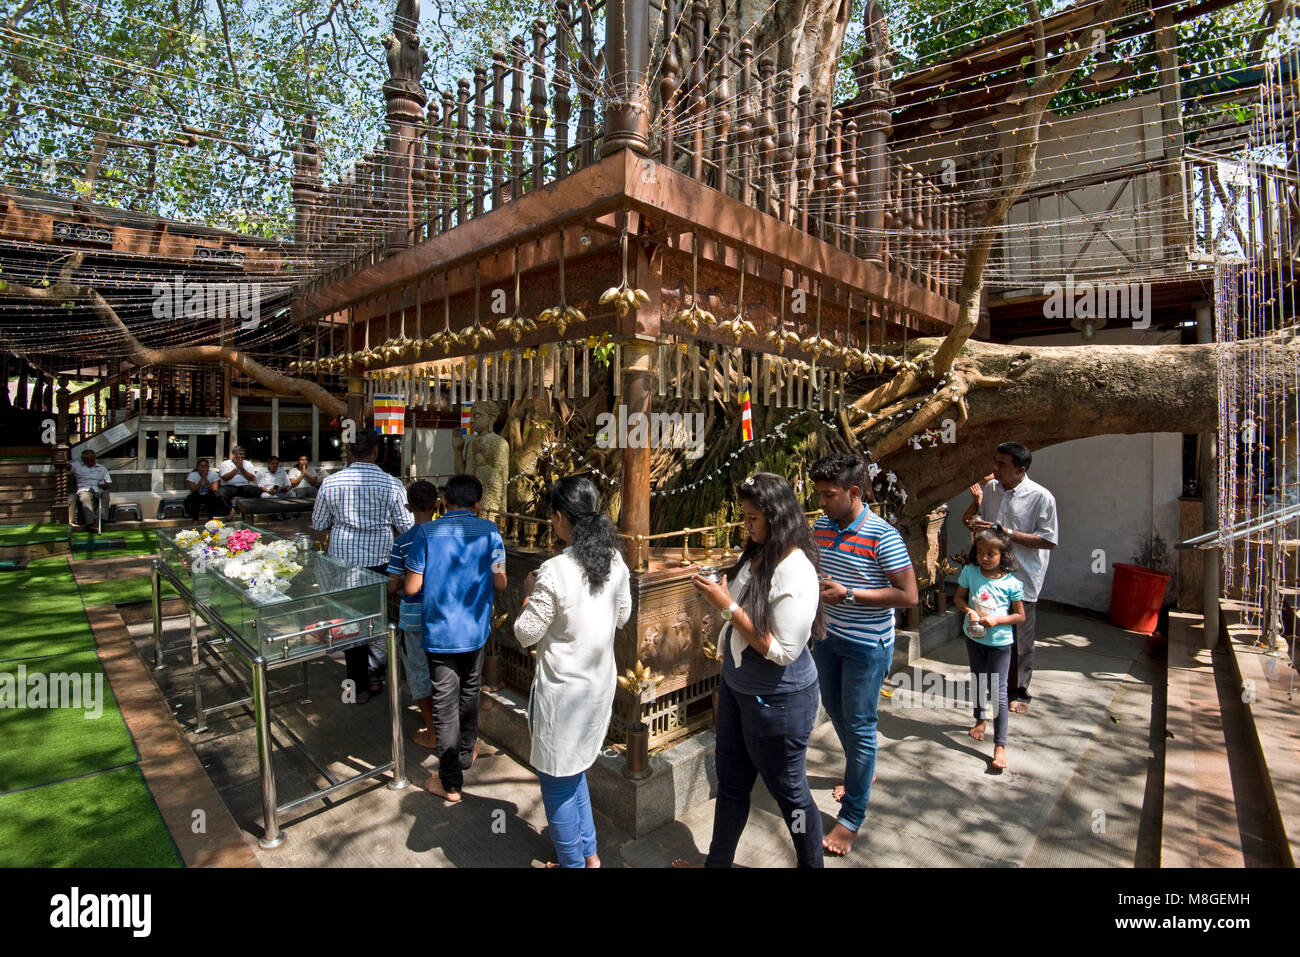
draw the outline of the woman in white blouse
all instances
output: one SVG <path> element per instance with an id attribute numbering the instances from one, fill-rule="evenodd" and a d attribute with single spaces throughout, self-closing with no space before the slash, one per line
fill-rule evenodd
<path id="1" fill-rule="evenodd" d="M 719 786 L 711 844 L 705 867 L 730 867 L 750 809 L 750 792 L 760 775 L 779 806 L 793 840 L 799 867 L 823 866 L 822 823 L 806 778 L 806 750 L 818 708 L 819 684 L 808 642 L 826 635 L 819 601 L 818 552 L 808 522 L 788 482 L 779 475 L 760 472 L 745 480 L 738 489 L 748 540 L 741 554 L 719 584 L 697 575 L 691 580 L 725 620 L 717 646 L 723 654 L 723 672 L 719 687 L 715 758 Z"/>
<path id="2" fill-rule="evenodd" d="M 526 578 L 524 606 L 514 625 L 515 636 L 524 647 L 540 643 L 529 703 L 529 721 L 532 737 L 530 762 L 538 774 L 550 831 L 561 867 L 599 867 L 594 823 L 585 773 L 598 756 L 608 728 L 616 683 L 614 632 L 628 621 L 631 609 L 629 574 L 612 521 L 600 511 L 599 492 L 591 480 L 582 476 L 568 476 L 557 481 L 550 494 L 555 535 L 568 546 L 560 555 L 548 560 Z"/>

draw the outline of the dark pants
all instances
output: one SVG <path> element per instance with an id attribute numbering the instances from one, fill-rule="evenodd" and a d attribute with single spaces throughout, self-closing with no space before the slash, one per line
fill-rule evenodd
<path id="1" fill-rule="evenodd" d="M 1012 626 L 1015 640 L 1012 648 L 1009 675 L 1009 700 L 1027 702 L 1031 700 L 1028 690 L 1033 670 L 1034 648 L 1036 625 L 1036 602 L 1024 601 L 1025 622 Z"/>
<path id="2" fill-rule="evenodd" d="M 386 680 L 387 668 L 387 653 L 377 653 L 377 649 L 385 649 L 381 639 L 344 650 L 347 678 L 353 682 L 356 693 L 368 692 L 372 685 L 381 684 Z M 370 570 L 386 576 L 387 564 L 368 567 Z"/>
<path id="3" fill-rule="evenodd" d="M 819 867 L 823 866 L 822 826 L 820 813 L 812 798 L 806 775 L 806 752 L 818 705 L 818 686 L 816 682 L 803 691 L 759 697 L 733 692 L 724 679 L 719 685 L 715 756 L 718 784 L 712 839 L 705 867 L 730 868 L 750 811 L 751 794 L 756 778 L 760 775 L 781 811 L 794 842 L 799 867 Z"/>
<path id="4" fill-rule="evenodd" d="M 470 768 L 477 739 L 478 712 L 484 650 L 480 647 L 477 651 L 458 653 L 426 653 L 433 686 L 433 709 L 438 748 L 440 782 L 448 793 L 461 791 L 463 784 L 463 772 Z"/>
<path id="5" fill-rule="evenodd" d="M 1008 673 L 1013 645 L 995 646 L 984 645 L 966 636 L 965 640 L 972 676 L 972 686 L 975 703 L 973 714 L 976 721 L 986 720 L 993 712 L 995 745 L 1006 746 L 1009 714 L 1008 699 Z"/>
<path id="6" fill-rule="evenodd" d="M 196 492 L 191 492 L 185 500 L 185 508 L 187 516 L 196 521 L 200 518 L 200 509 L 205 508 L 209 519 L 217 518 L 220 507 L 220 503 L 216 494 L 211 492 L 201 495 Z"/>
<path id="7" fill-rule="evenodd" d="M 241 486 L 225 485 L 220 486 L 217 493 L 219 497 L 226 514 L 229 514 L 233 507 L 234 500 L 238 498 L 256 498 L 261 496 L 262 489 L 255 485 L 250 484 Z"/>

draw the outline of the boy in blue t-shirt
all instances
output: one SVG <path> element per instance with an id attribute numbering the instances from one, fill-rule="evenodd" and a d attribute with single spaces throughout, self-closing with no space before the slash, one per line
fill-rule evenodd
<path id="1" fill-rule="evenodd" d="M 1007 768 L 1006 750 L 1008 717 L 1008 675 L 1014 638 L 1012 626 L 1024 621 L 1023 584 L 1011 573 L 1016 567 L 1010 535 L 990 528 L 976 533 L 968 562 L 962 569 L 953 602 L 966 616 L 963 624 L 975 693 L 974 724 L 968 733 L 976 741 L 984 740 L 988 699 L 992 690 L 992 678 L 996 674 L 998 699 L 994 720 L 994 768 Z"/>
<path id="2" fill-rule="evenodd" d="M 422 646 L 422 595 L 409 596 L 401 594 L 399 624 L 409 690 L 419 709 L 424 725 L 413 737 L 414 743 L 434 751 L 437 744 L 432 705 L 432 682 L 425 653 Z M 438 505 L 438 490 L 428 481 L 417 481 L 408 486 L 406 507 L 412 514 L 415 525 L 394 541 L 386 571 L 390 577 L 389 594 L 401 592 L 406 567 L 407 551 L 419 533 L 422 525 L 432 521 Z"/>

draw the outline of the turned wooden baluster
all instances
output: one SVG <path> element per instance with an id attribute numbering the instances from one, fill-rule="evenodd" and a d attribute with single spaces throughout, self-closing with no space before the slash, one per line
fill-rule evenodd
<path id="1" fill-rule="evenodd" d="M 545 132 L 547 124 L 547 95 L 545 77 L 545 64 L 546 22 L 538 17 L 532 24 L 533 49 L 532 56 L 531 117 L 532 133 L 532 163 L 533 171 L 531 185 L 532 190 L 540 189 L 545 180 L 544 168 L 545 162 Z"/>
<path id="2" fill-rule="evenodd" d="M 779 131 L 777 145 L 778 152 L 777 157 L 778 169 L 776 186 L 781 203 L 780 216 L 783 222 L 794 224 L 797 205 L 797 181 L 793 174 L 795 158 L 793 125 L 798 121 L 792 114 L 793 105 L 791 100 L 792 80 L 788 73 L 783 73 L 777 83 L 778 100 L 777 117 Z"/>
<path id="3" fill-rule="evenodd" d="M 442 211 L 442 229 L 446 231 L 452 229 L 455 207 L 455 190 L 456 176 L 454 163 L 455 137 L 455 117 L 454 96 L 449 85 L 442 93 L 443 127 L 441 145 L 440 165 L 442 181 L 440 204 Z"/>
<path id="4" fill-rule="evenodd" d="M 487 154 L 486 147 L 487 113 L 486 101 L 487 79 L 487 70 L 483 65 L 479 65 L 474 68 L 474 106 L 472 163 L 473 161 L 473 183 L 472 200 L 473 216 L 477 217 L 483 215 L 485 208 L 484 202 Z"/>
<path id="5" fill-rule="evenodd" d="M 354 214 L 364 242 L 369 243 L 369 234 L 372 228 L 372 222 L 369 213 L 371 202 L 373 167 L 373 154 L 367 154 L 360 165 L 357 181 L 357 187 L 354 199 Z"/>
<path id="6" fill-rule="evenodd" d="M 714 111 L 714 160 L 717 170 L 716 188 L 725 195 L 728 190 L 728 161 L 729 135 L 732 121 L 729 50 L 729 27 L 724 22 L 717 27 L 715 35 L 717 44 L 716 77 L 712 99 Z"/>
<path id="7" fill-rule="evenodd" d="M 925 193 L 923 177 L 917 170 L 909 167 L 912 192 L 912 210 L 914 237 L 913 258 L 916 281 L 923 285 L 928 285 L 927 271 L 925 267 L 927 255 L 926 242 Z"/>
<path id="8" fill-rule="evenodd" d="M 555 65 L 552 81 L 555 116 L 556 179 L 567 176 L 569 170 L 568 151 L 568 130 L 571 109 L 569 63 L 569 44 L 571 40 L 571 24 L 568 0 L 556 0 L 556 48 Z"/>
<path id="9" fill-rule="evenodd" d="M 523 38 L 518 36 L 511 40 L 512 64 L 511 62 L 512 88 L 510 132 L 511 137 L 512 173 L 511 193 L 513 201 L 522 197 L 523 187 L 524 159 L 524 140 L 527 131 L 525 126 L 523 92 L 524 88 L 523 75 L 523 64 L 525 57 L 525 47 Z"/>
<path id="10" fill-rule="evenodd" d="M 927 201 L 926 206 L 926 216 L 927 244 L 930 252 L 931 292 L 939 293 L 940 288 L 941 260 L 942 251 L 939 224 L 939 214 L 940 204 L 938 192 L 934 184 L 927 181 L 926 186 Z"/>
<path id="11" fill-rule="evenodd" d="M 807 86 L 800 88 L 797 105 L 797 142 L 795 150 L 796 167 L 795 171 L 798 182 L 798 198 L 796 206 L 798 213 L 798 224 L 800 229 L 806 233 L 809 229 L 809 206 L 811 199 L 813 141 L 811 92 Z"/>
<path id="12" fill-rule="evenodd" d="M 813 151 L 812 192 L 809 198 L 810 216 L 814 235 L 828 241 L 830 212 L 829 201 L 829 122 L 828 105 L 825 99 L 819 98 L 813 101 L 813 139 L 811 144 Z"/>
<path id="13" fill-rule="evenodd" d="M 694 0 L 692 7 L 692 20 L 694 40 L 692 53 L 693 57 L 690 82 L 691 86 L 691 101 L 690 110 L 693 139 L 693 149 L 691 175 L 697 180 L 703 180 L 704 138 L 704 115 L 707 111 L 705 64 L 705 4 L 699 0 Z"/>
<path id="14" fill-rule="evenodd" d="M 582 34 L 580 42 L 581 60 L 578 78 L 579 104 L 578 140 L 581 145 L 581 167 L 586 168 L 595 162 L 595 147 L 594 92 L 599 81 L 595 61 L 594 30 L 590 5 L 583 1 L 580 21 Z"/>
<path id="15" fill-rule="evenodd" d="M 846 213 L 847 241 L 845 245 L 850 253 L 857 255 L 859 251 L 859 243 L 857 234 L 859 193 L 858 188 L 858 137 L 857 124 L 851 116 L 844 125 L 844 147 L 845 173 L 843 182 Z"/>
<path id="16" fill-rule="evenodd" d="M 440 201 L 440 165 L 439 142 L 441 133 L 437 100 L 435 88 L 429 100 L 426 114 L 427 118 L 426 143 L 424 155 L 424 190 L 425 216 L 428 226 L 428 236 L 432 237 L 438 229 L 438 223 L 441 210 Z"/>
<path id="17" fill-rule="evenodd" d="M 948 264 L 954 260 L 951 230 L 953 209 L 950 202 L 944 200 L 941 205 L 940 224 L 941 235 L 940 248 L 940 259 L 943 264 L 940 287 L 940 291 L 944 298 L 952 298 L 951 279 L 951 268 Z"/>
<path id="18" fill-rule="evenodd" d="M 844 233 L 843 200 L 845 188 L 844 179 L 845 174 L 843 159 L 843 120 L 841 112 L 837 110 L 832 113 L 829 138 L 830 160 L 829 178 L 830 218 L 833 222 L 833 241 L 840 248 L 844 248 Z"/>
<path id="19" fill-rule="evenodd" d="M 738 46 L 741 66 L 739 86 L 739 125 L 737 133 L 737 153 L 740 183 L 740 201 L 746 205 L 756 205 L 752 192 L 752 181 L 751 150 L 755 134 L 753 71 L 753 53 L 751 41 L 742 40 Z"/>
<path id="20" fill-rule="evenodd" d="M 776 149 L 776 116 L 773 103 L 774 95 L 774 65 L 770 56 L 759 60 L 759 72 L 761 91 L 761 119 L 758 163 L 759 167 L 758 178 L 762 195 L 762 208 L 764 212 L 779 216 L 779 207 L 775 189 Z"/>
<path id="21" fill-rule="evenodd" d="M 497 50 L 492 53 L 493 64 L 492 71 L 493 106 L 491 116 L 492 141 L 491 146 L 491 175 L 493 208 L 498 208 L 504 201 L 505 174 L 504 169 L 504 152 L 506 140 L 505 101 L 504 83 L 507 70 L 506 57 L 503 51 Z"/>
<path id="22" fill-rule="evenodd" d="M 662 141 L 661 162 L 670 166 L 673 162 L 676 110 L 678 105 L 676 97 L 680 86 L 680 64 L 677 54 L 677 20 L 675 0 L 664 0 L 664 52 L 661 68 L 660 95 L 664 130 Z"/>
<path id="23" fill-rule="evenodd" d="M 458 131 L 456 147 L 456 191 L 458 215 L 457 219 L 458 225 L 465 223 L 469 207 L 468 196 L 469 172 L 469 138 L 470 130 L 469 109 L 470 93 L 468 80 L 461 78 L 458 82 Z"/>

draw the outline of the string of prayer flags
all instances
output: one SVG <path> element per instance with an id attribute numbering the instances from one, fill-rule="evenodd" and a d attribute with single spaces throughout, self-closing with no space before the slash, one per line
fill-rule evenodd
<path id="1" fill-rule="evenodd" d="M 374 424 L 376 429 L 380 434 L 389 435 L 403 435 L 406 406 L 401 396 L 393 394 L 375 394 L 374 399 Z"/>
<path id="2" fill-rule="evenodd" d="M 745 442 L 753 441 L 753 430 L 750 392 L 747 387 L 742 394 L 742 437 Z"/>
<path id="3" fill-rule="evenodd" d="M 471 425 L 471 418 L 472 406 L 468 404 L 462 404 L 461 409 L 460 421 L 461 425 L 461 435 L 467 435 L 470 433 Z"/>

